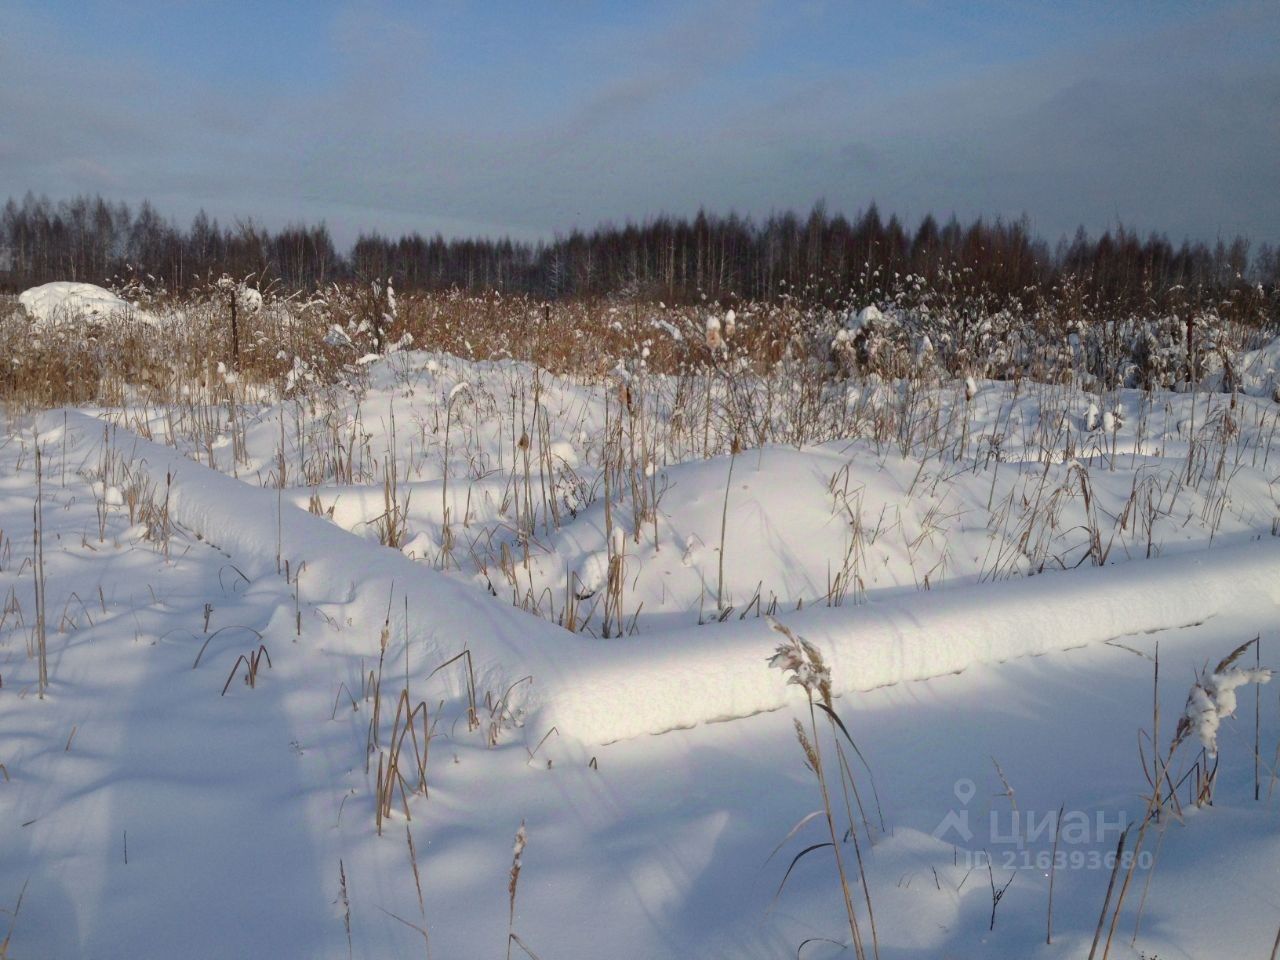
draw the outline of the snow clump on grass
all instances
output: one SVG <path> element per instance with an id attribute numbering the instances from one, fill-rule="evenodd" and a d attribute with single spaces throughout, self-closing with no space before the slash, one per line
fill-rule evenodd
<path id="1" fill-rule="evenodd" d="M 706 320 L 705 325 L 705 331 L 706 343 L 709 348 L 713 350 L 719 349 L 724 343 L 722 332 L 721 322 L 719 318 L 713 315 L 709 315 Z"/>
<path id="2" fill-rule="evenodd" d="M 772 629 L 787 638 L 786 642 L 778 644 L 774 655 L 768 661 L 770 667 L 791 674 L 787 682 L 801 686 L 811 698 L 830 705 L 831 699 L 831 680 L 830 671 L 820 653 L 810 642 L 798 636 L 773 616 L 767 616 L 767 622 Z"/>
<path id="3" fill-rule="evenodd" d="M 1240 647 L 1217 665 L 1211 674 L 1201 675 L 1190 691 L 1179 731 L 1180 736 L 1193 732 L 1209 756 L 1216 757 L 1218 750 L 1217 736 L 1222 720 L 1234 715 L 1238 705 L 1236 690 L 1243 685 L 1268 683 L 1272 677 L 1272 670 L 1268 668 L 1245 669 L 1234 666 L 1234 661 L 1255 641 L 1251 641 Z"/>

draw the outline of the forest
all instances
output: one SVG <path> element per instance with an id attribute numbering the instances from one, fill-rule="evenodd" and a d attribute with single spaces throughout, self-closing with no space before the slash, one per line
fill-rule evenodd
<path id="1" fill-rule="evenodd" d="M 0 291 L 15 292 L 46 281 L 142 282 L 154 290 L 183 295 L 225 274 L 287 291 L 306 291 L 343 281 L 391 278 L 399 290 L 515 293 L 548 299 L 606 297 L 670 302 L 794 299 L 811 304 L 873 299 L 902 287 L 905 278 L 997 303 L 1060 294 L 1065 286 L 1096 303 L 1126 310 L 1175 302 L 1215 303 L 1227 292 L 1273 291 L 1280 282 L 1280 255 L 1271 243 L 1252 244 L 1247 238 L 1173 241 L 1155 232 L 1145 236 L 1120 224 L 1094 237 L 1082 229 L 1053 243 L 1035 235 L 1026 219 L 937 220 L 932 214 L 911 225 L 873 205 L 849 218 L 818 203 L 806 216 L 784 211 L 762 219 L 700 211 L 692 218 L 661 216 L 623 225 L 602 224 L 589 232 L 574 230 L 547 241 L 526 242 L 503 238 L 447 238 L 443 236 L 361 234 L 348 251 L 340 250 L 325 224 L 293 224 L 273 231 L 249 219 L 224 224 L 200 211 L 185 229 L 146 201 L 135 207 L 90 195 L 55 201 L 28 193 L 21 200 L 9 199 L 0 216 Z"/>

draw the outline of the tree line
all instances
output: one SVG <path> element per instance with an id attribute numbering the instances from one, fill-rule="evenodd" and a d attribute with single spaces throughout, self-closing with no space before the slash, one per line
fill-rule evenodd
<path id="1" fill-rule="evenodd" d="M 506 239 L 361 235 L 347 252 L 338 250 L 325 225 L 290 225 L 274 231 L 245 220 L 226 226 L 200 212 L 185 230 L 145 201 L 136 209 L 95 196 L 53 202 L 29 193 L 20 201 L 9 198 L 0 217 L 0 289 L 15 291 L 56 279 L 101 283 L 132 278 L 173 293 L 187 292 L 223 275 L 275 280 L 286 290 L 311 290 L 336 281 L 391 278 L 398 289 L 522 293 L 544 298 L 630 296 L 680 303 L 706 298 L 776 299 L 784 296 L 833 302 L 850 296 L 873 297 L 899 287 L 908 275 L 964 293 L 1017 298 L 1063 285 L 1113 303 L 1148 302 L 1174 290 L 1212 299 L 1227 289 L 1260 285 L 1273 292 L 1280 284 L 1280 254 L 1268 243 L 1253 249 L 1247 239 L 1173 243 L 1161 234 L 1142 236 L 1122 226 L 1092 237 L 1082 229 L 1052 246 L 1033 234 L 1026 220 L 939 221 L 931 215 L 910 227 L 893 215 L 885 219 L 874 204 L 851 219 L 817 205 L 805 217 L 787 211 L 762 220 L 701 212 L 691 218 L 661 216 L 620 226 L 608 224 L 534 243 Z"/>

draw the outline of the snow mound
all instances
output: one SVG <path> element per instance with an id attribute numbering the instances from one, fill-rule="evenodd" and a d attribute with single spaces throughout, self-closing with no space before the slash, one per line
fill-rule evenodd
<path id="1" fill-rule="evenodd" d="M 131 320 L 150 322 L 152 318 L 132 304 L 104 288 L 92 284 L 66 281 L 57 281 L 28 289 L 19 296 L 19 303 L 36 326 L 53 326 L 89 322 L 117 322 Z"/>
<path id="2" fill-rule="evenodd" d="M 1248 395 L 1268 397 L 1280 403 L 1280 336 L 1261 348 L 1244 354 L 1238 360 L 1238 373 L 1243 391 Z"/>

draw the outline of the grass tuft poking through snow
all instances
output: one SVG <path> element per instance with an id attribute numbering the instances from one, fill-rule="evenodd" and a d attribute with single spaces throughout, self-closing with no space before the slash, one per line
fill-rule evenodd
<path id="1" fill-rule="evenodd" d="M 780 895 L 792 870 L 806 854 L 829 847 L 833 855 L 854 951 L 859 960 L 867 958 L 861 921 L 855 908 L 841 848 L 847 838 L 852 840 L 866 911 L 866 923 L 870 930 L 871 956 L 879 959 L 879 941 L 859 835 L 859 823 L 854 817 L 849 794 L 856 800 L 869 844 L 872 838 L 851 765 L 838 734 L 842 734 L 859 759 L 865 763 L 861 752 L 834 708 L 830 675 L 819 650 L 771 616 L 768 621 L 771 628 L 785 638 L 769 662 L 769 666 L 790 675 L 787 682 L 802 687 L 808 700 L 809 724 L 807 730 L 797 719 L 796 734 L 807 763 L 818 784 L 829 841 L 808 846 L 793 859 L 777 891 Z M 837 831 L 827 768 L 824 763 L 817 719 L 818 709 L 824 714 L 838 763 L 837 776 L 845 809 L 846 825 Z"/>

